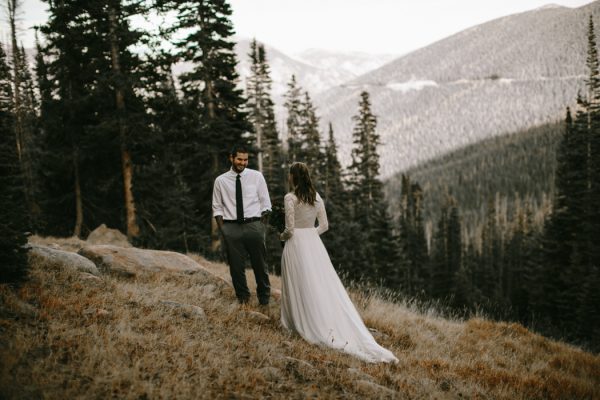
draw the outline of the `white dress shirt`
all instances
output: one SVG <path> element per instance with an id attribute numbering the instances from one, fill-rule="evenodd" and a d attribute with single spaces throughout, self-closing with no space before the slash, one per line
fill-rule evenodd
<path id="1" fill-rule="evenodd" d="M 244 218 L 260 217 L 264 211 L 271 211 L 271 204 L 265 179 L 259 171 L 246 168 L 241 173 L 241 181 L 243 198 L 244 214 Z M 236 180 L 238 173 L 231 169 L 229 171 L 217 177 L 214 183 L 212 204 L 213 212 L 213 217 L 222 216 L 224 220 L 236 220 Z"/>

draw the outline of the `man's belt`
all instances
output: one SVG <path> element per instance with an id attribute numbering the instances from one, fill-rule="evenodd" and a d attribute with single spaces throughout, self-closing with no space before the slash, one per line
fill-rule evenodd
<path id="1" fill-rule="evenodd" d="M 233 223 L 244 224 L 262 220 L 261 219 L 261 217 L 254 217 L 250 218 L 245 218 L 242 220 L 223 220 L 224 223 Z"/>

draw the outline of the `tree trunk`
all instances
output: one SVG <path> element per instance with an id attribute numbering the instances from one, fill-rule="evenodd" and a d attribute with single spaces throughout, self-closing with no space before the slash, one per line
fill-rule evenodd
<path id="1" fill-rule="evenodd" d="M 74 183 L 75 200 L 76 220 L 73 235 L 79 238 L 81 237 L 82 228 L 83 222 L 83 212 L 82 197 L 78 161 L 78 148 L 74 146 L 73 151 L 73 161 Z"/>
<path id="2" fill-rule="evenodd" d="M 12 52 L 13 76 L 13 86 L 15 125 L 15 137 L 19 164 L 22 175 L 25 181 L 24 184 L 25 199 L 30 217 L 37 215 L 39 207 L 34 203 L 33 176 L 31 161 L 31 157 L 28 151 L 28 146 L 32 143 L 26 139 L 27 133 L 24 128 L 24 113 L 22 101 L 20 72 L 21 74 L 21 68 L 27 68 L 27 65 L 21 65 L 20 54 L 20 50 L 17 43 L 16 27 L 17 11 L 20 7 L 20 0 L 7 0 L 7 7 L 10 29 Z M 25 53 L 22 57 L 25 58 Z"/>
<path id="3" fill-rule="evenodd" d="M 127 234 L 129 240 L 139 235 L 139 228 L 136 221 L 136 215 L 135 204 L 132 187 L 133 175 L 133 165 L 130 153 L 127 148 L 126 141 L 126 127 L 123 118 L 125 111 L 125 105 L 123 92 L 120 81 L 122 73 L 120 63 L 118 43 L 118 39 L 116 34 L 117 24 L 117 20 L 115 11 L 113 7 L 109 7 L 109 26 L 112 67 L 114 75 L 116 78 L 115 93 L 118 118 L 118 124 L 122 165 L 122 169 L 124 189 L 124 197 L 126 214 Z"/>
<path id="4" fill-rule="evenodd" d="M 214 99 L 213 90 L 213 82 L 207 79 L 205 89 L 205 99 L 207 106 L 207 116 L 209 120 L 214 120 L 216 116 L 215 111 Z M 219 249 L 221 245 L 218 227 L 215 219 L 211 217 L 211 251 L 215 254 Z M 213 178 L 219 175 L 220 170 L 219 167 L 219 156 L 218 152 L 213 152 L 212 157 L 213 164 L 212 169 L 212 174 Z"/>

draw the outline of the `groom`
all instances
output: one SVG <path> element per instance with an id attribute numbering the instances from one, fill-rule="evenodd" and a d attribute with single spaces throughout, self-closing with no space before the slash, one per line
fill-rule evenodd
<path id="1" fill-rule="evenodd" d="M 249 152 L 244 145 L 236 145 L 232 148 L 229 158 L 232 169 L 217 177 L 214 183 L 212 204 L 213 214 L 222 236 L 228 260 L 233 284 L 238 301 L 242 304 L 248 303 L 250 296 L 245 273 L 245 258 L 249 255 L 257 286 L 257 297 L 261 305 L 268 305 L 270 293 L 270 284 L 267 270 L 265 238 L 266 230 L 266 220 L 271 210 L 271 204 L 265 179 L 262 174 L 258 171 L 247 168 Z"/>

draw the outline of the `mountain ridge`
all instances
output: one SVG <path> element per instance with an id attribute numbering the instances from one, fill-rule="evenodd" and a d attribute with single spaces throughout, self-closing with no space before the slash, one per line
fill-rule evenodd
<path id="1" fill-rule="evenodd" d="M 563 116 L 566 107 L 574 105 L 578 90 L 582 88 L 585 75 L 586 36 L 589 14 L 597 18 L 600 14 L 600 2 L 595 2 L 579 8 L 550 8 L 506 16 L 465 30 L 401 57 L 340 86 L 331 89 L 316 96 L 315 101 L 321 116 L 322 130 L 331 121 L 346 165 L 350 162 L 348 149 L 352 146 L 351 118 L 357 111 L 360 91 L 366 90 L 370 93 L 373 112 L 378 118 L 378 128 L 383 144 L 380 149 L 383 179 L 454 149 L 489 137 L 502 135 L 555 120 Z"/>

